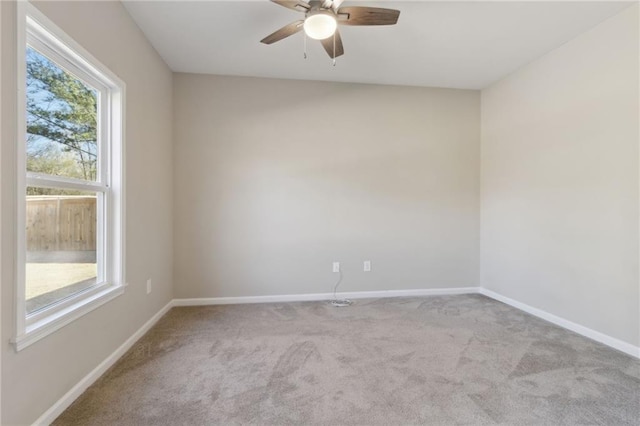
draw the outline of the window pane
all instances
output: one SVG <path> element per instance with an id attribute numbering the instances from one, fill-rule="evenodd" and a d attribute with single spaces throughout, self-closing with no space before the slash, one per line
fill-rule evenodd
<path id="1" fill-rule="evenodd" d="M 29 45 L 26 52 L 27 85 L 26 91 L 27 97 L 27 135 L 26 146 L 28 171 L 95 181 L 97 177 L 98 144 L 97 137 L 97 118 L 98 92 L 63 69 Z"/>
<path id="2" fill-rule="evenodd" d="M 97 258 L 96 254 L 97 242 L 96 238 L 98 222 L 97 213 L 98 195 L 94 192 L 86 192 L 43 188 L 27 187 L 26 203 L 26 297 L 27 313 L 33 312 L 92 286 L 97 283 Z"/>

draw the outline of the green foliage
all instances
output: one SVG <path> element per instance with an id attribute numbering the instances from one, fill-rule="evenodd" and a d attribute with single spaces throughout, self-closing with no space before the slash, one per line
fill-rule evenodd
<path id="1" fill-rule="evenodd" d="M 45 174 L 70 177 L 82 179 L 83 176 L 74 157 L 73 153 L 58 150 L 51 147 L 47 147 L 46 152 L 43 150 L 39 151 L 38 155 L 27 155 L 27 170 L 34 171 Z M 32 187 L 27 187 L 27 195 L 79 195 L 80 191 L 70 190 L 63 190 L 46 188 Z"/>
<path id="2" fill-rule="evenodd" d="M 27 56 L 27 170 L 37 172 L 95 181 L 97 172 L 97 93 L 91 88 L 35 50 L 28 48 Z M 41 194 L 46 193 L 45 189 L 31 188 Z"/>
<path id="3" fill-rule="evenodd" d="M 39 151 L 37 155 L 29 155 L 27 158 L 27 168 L 28 170 L 51 175 L 63 176 L 83 179 L 83 175 L 77 164 L 73 154 L 69 152 L 49 148 L 48 149 Z"/>

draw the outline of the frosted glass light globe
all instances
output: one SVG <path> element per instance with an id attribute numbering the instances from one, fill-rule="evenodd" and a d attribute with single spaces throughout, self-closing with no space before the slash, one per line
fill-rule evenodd
<path id="1" fill-rule="evenodd" d="M 334 34 L 337 28 L 337 22 L 335 18 L 329 14 L 325 13 L 317 13 L 309 16 L 305 19 L 303 27 L 306 35 L 313 39 L 320 40 L 326 39 Z"/>

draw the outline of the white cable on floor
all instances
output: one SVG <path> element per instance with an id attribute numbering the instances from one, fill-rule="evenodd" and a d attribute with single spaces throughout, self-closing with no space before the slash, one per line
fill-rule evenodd
<path id="1" fill-rule="evenodd" d="M 339 278 L 337 282 L 334 287 L 333 294 L 333 299 L 329 302 L 332 306 L 337 307 L 344 307 L 352 305 L 352 301 L 348 299 L 337 299 L 337 289 L 340 284 L 341 284 L 343 277 L 342 271 L 341 269 L 337 272 L 339 272 Z"/>

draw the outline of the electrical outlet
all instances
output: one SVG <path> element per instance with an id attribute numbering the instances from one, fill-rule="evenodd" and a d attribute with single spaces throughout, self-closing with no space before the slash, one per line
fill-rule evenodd
<path id="1" fill-rule="evenodd" d="M 150 294 L 152 290 L 152 280 L 150 279 L 148 279 L 146 285 L 146 290 L 147 294 Z"/>
<path id="2" fill-rule="evenodd" d="M 370 272 L 371 270 L 371 261 L 367 260 L 363 262 L 363 268 L 364 272 Z"/>
<path id="3" fill-rule="evenodd" d="M 340 263 L 338 262 L 333 262 L 332 267 L 333 273 L 340 272 Z"/>

